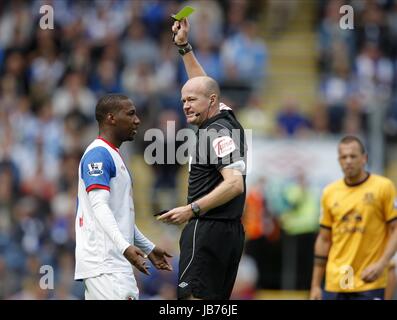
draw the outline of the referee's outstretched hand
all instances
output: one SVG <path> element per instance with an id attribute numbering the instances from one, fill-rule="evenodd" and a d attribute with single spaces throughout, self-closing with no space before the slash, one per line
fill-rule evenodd
<path id="1" fill-rule="evenodd" d="M 130 263 L 143 273 L 148 275 L 150 274 L 148 270 L 149 266 L 147 265 L 146 264 L 145 258 L 147 258 L 143 251 L 136 247 L 137 246 L 130 245 L 124 252 L 123 254 Z"/>
<path id="2" fill-rule="evenodd" d="M 149 259 L 156 268 L 160 270 L 165 270 L 172 271 L 173 269 L 171 265 L 167 260 L 166 257 L 172 258 L 172 255 L 168 253 L 163 249 L 157 246 L 154 247 L 154 248 L 148 256 Z"/>
<path id="3" fill-rule="evenodd" d="M 157 220 L 167 223 L 176 224 L 181 224 L 186 222 L 193 217 L 193 213 L 191 208 L 189 204 L 188 206 L 178 207 L 173 209 L 162 215 L 157 217 Z"/>

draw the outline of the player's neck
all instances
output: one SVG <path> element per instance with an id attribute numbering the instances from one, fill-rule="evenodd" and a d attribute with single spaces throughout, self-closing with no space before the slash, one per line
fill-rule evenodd
<path id="1" fill-rule="evenodd" d="M 117 148 L 120 148 L 121 143 L 110 133 L 105 131 L 100 131 L 99 133 L 99 137 L 106 141 L 112 145 Z"/>
<path id="2" fill-rule="evenodd" d="M 365 171 L 362 171 L 358 176 L 354 177 L 345 177 L 344 179 L 345 183 L 349 186 L 353 186 L 358 185 L 362 183 L 368 179 L 369 175 L 369 173 Z"/>

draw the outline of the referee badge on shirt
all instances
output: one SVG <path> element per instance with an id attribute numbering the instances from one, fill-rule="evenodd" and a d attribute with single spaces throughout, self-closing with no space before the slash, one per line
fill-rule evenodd
<path id="1" fill-rule="evenodd" d="M 97 163 L 91 162 L 93 163 L 89 163 L 88 166 L 89 169 L 88 174 L 91 176 L 99 176 L 103 174 L 103 169 L 102 171 L 103 163 L 101 162 L 95 162 Z"/>
<path id="2" fill-rule="evenodd" d="M 213 147 L 217 156 L 221 158 L 229 154 L 235 150 L 236 146 L 232 138 L 228 136 L 224 136 L 215 139 L 212 144 Z"/>

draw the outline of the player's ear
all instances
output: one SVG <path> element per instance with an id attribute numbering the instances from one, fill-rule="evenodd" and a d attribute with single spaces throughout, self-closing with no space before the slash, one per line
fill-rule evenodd
<path id="1" fill-rule="evenodd" d="M 109 123 L 113 123 L 114 121 L 114 114 L 112 113 L 108 113 L 106 116 L 106 121 Z"/>

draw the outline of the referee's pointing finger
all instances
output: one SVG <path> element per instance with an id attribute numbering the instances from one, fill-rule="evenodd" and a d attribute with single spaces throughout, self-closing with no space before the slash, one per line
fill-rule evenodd
<path id="1" fill-rule="evenodd" d="M 172 210 L 164 214 L 159 216 L 157 219 L 157 220 L 165 222 L 167 222 L 172 215 L 172 213 L 173 215 Z"/>

